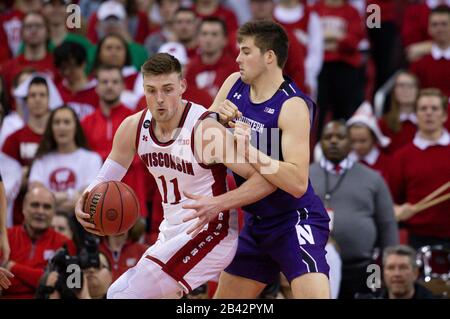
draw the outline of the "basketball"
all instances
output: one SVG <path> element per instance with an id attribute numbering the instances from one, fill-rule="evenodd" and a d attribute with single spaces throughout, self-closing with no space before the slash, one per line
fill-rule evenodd
<path id="1" fill-rule="evenodd" d="M 90 192 L 85 203 L 84 211 L 90 214 L 90 221 L 96 225 L 96 229 L 104 235 L 116 235 L 121 234 L 129 230 L 136 222 L 139 216 L 139 205 L 138 200 L 134 192 L 129 186 L 124 183 L 116 181 L 108 181 L 96 185 Z"/>

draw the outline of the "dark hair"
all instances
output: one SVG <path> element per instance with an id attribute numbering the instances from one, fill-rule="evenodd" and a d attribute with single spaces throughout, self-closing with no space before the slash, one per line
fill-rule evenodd
<path id="1" fill-rule="evenodd" d="M 418 102 L 421 97 L 428 96 L 434 96 L 439 98 L 441 106 L 444 112 L 446 113 L 448 112 L 447 108 L 448 102 L 448 97 L 444 95 L 440 89 L 436 88 L 428 88 L 420 90 L 416 100 L 415 107 L 415 111 L 417 111 Z"/>
<path id="2" fill-rule="evenodd" d="M 54 63 L 57 68 L 61 68 L 64 64 L 70 62 L 74 62 L 76 66 L 82 66 L 87 60 L 87 56 L 86 49 L 81 45 L 75 42 L 69 41 L 64 41 L 62 44 L 55 48 L 53 52 L 54 56 Z"/>
<path id="3" fill-rule="evenodd" d="M 414 269 L 418 267 L 416 260 L 416 251 L 412 248 L 410 246 L 404 245 L 395 245 L 397 246 L 393 246 L 385 248 L 383 252 L 382 261 L 383 266 L 385 265 L 387 258 L 391 255 L 396 255 L 405 256 L 409 257 L 411 265 Z"/>
<path id="4" fill-rule="evenodd" d="M 117 70 L 120 75 L 121 78 L 123 79 L 122 71 L 120 67 L 112 65 L 104 64 L 100 64 L 102 65 L 97 66 L 95 70 L 95 75 L 98 80 L 98 74 L 102 71 L 108 71 Z"/>
<path id="5" fill-rule="evenodd" d="M 201 20 L 200 27 L 204 24 L 207 23 L 213 23 L 218 24 L 221 26 L 223 33 L 225 37 L 228 35 L 228 31 L 227 26 L 224 20 L 220 18 L 211 16 L 210 17 L 206 17 Z"/>
<path id="6" fill-rule="evenodd" d="M 414 74 L 409 72 L 405 70 L 401 70 L 395 77 L 395 81 L 394 88 L 391 92 L 391 97 L 390 108 L 388 112 L 383 116 L 386 122 L 388 127 L 394 132 L 399 132 L 401 128 L 400 115 L 400 107 L 396 98 L 394 89 L 397 84 L 398 78 L 402 75 L 407 75 L 413 79 L 418 90 L 420 85 L 418 78 Z"/>
<path id="7" fill-rule="evenodd" d="M 167 53 L 157 53 L 151 57 L 143 64 L 141 68 L 141 72 L 143 76 L 148 75 L 155 75 L 170 74 L 174 72 L 179 74 L 181 76 L 182 69 L 179 61 L 173 56 Z"/>
<path id="8" fill-rule="evenodd" d="M 431 10 L 430 14 L 429 15 L 431 18 L 431 15 L 436 14 L 446 14 L 450 16 L 450 7 L 446 6 L 448 5 L 441 4 L 443 5 L 440 5 Z"/>
<path id="9" fill-rule="evenodd" d="M 119 41 L 123 44 L 126 53 L 125 62 L 123 66 L 127 66 L 131 65 L 131 57 L 130 53 L 128 49 L 128 45 L 124 38 L 119 35 L 115 34 L 109 34 L 100 40 L 98 43 L 95 55 L 94 64 L 93 63 L 95 69 L 95 66 L 98 66 L 104 62 L 100 61 L 100 55 L 101 49 L 105 41 L 110 38 L 115 38 L 121 40 Z"/>
<path id="10" fill-rule="evenodd" d="M 244 37 L 253 37 L 255 45 L 264 53 L 270 50 L 274 51 L 277 58 L 277 63 L 280 68 L 283 68 L 286 62 L 288 55 L 289 42 L 287 33 L 281 25 L 275 22 L 268 20 L 260 20 L 258 21 L 250 21 L 241 26 L 238 31 L 238 43 L 242 42 Z"/>
<path id="11" fill-rule="evenodd" d="M 32 85 L 44 85 L 47 89 L 47 94 L 49 94 L 49 91 L 47 82 L 45 78 L 39 76 L 35 76 L 30 82 L 29 86 L 28 87 L 28 91 Z"/>
<path id="12" fill-rule="evenodd" d="M 74 118 L 76 126 L 75 129 L 75 143 L 77 147 L 82 148 L 89 149 L 88 144 L 79 120 L 74 110 L 70 106 L 64 105 L 53 110 L 50 114 L 46 127 L 45 131 L 36 153 L 35 159 L 39 158 L 49 153 L 53 152 L 57 150 L 57 144 L 54 135 L 52 127 L 54 117 L 56 113 L 62 110 L 69 110 Z"/>

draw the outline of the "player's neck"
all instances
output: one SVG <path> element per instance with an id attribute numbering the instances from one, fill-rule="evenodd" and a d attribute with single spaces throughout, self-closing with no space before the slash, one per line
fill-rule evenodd
<path id="1" fill-rule="evenodd" d="M 258 77 L 251 85 L 250 96 L 252 102 L 257 103 L 261 103 L 266 101 L 272 97 L 276 92 L 284 81 L 281 69 L 276 69 L 275 71 L 271 71 L 263 74 Z"/>
<path id="2" fill-rule="evenodd" d="M 161 122 L 155 121 L 155 122 L 154 132 L 158 140 L 165 142 L 171 140 L 172 140 L 173 136 L 175 133 L 175 131 L 178 127 L 180 122 L 186 106 L 186 102 L 180 101 L 181 105 L 177 110 L 177 111 L 171 119 L 167 121 Z"/>

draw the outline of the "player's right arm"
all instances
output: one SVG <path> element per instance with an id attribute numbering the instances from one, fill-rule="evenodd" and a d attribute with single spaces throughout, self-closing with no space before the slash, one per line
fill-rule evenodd
<path id="1" fill-rule="evenodd" d="M 75 213 L 76 217 L 80 224 L 89 232 L 100 235 L 93 223 L 88 222 L 90 215 L 82 211 L 89 191 L 101 182 L 115 180 L 119 181 L 123 178 L 132 162 L 136 151 L 135 146 L 135 142 L 140 116 L 143 114 L 140 112 L 126 118 L 120 125 L 115 134 L 111 151 L 107 159 L 103 165 L 94 181 L 90 184 L 80 199 L 76 202 Z"/>
<path id="2" fill-rule="evenodd" d="M 242 114 L 234 104 L 227 99 L 228 94 L 231 89 L 236 82 L 240 77 L 240 72 L 235 72 L 230 75 L 224 82 L 218 92 L 212 104 L 208 110 L 219 114 L 219 119 L 220 123 L 224 125 L 237 118 L 241 116 Z"/>

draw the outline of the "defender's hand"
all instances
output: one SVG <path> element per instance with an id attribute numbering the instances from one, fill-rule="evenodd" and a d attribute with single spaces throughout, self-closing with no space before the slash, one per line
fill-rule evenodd
<path id="1" fill-rule="evenodd" d="M 242 116 L 242 114 L 238 109 L 238 108 L 235 104 L 228 100 L 224 100 L 219 106 L 219 119 L 220 123 L 225 124 L 230 122 L 233 120 L 238 118 Z"/>

